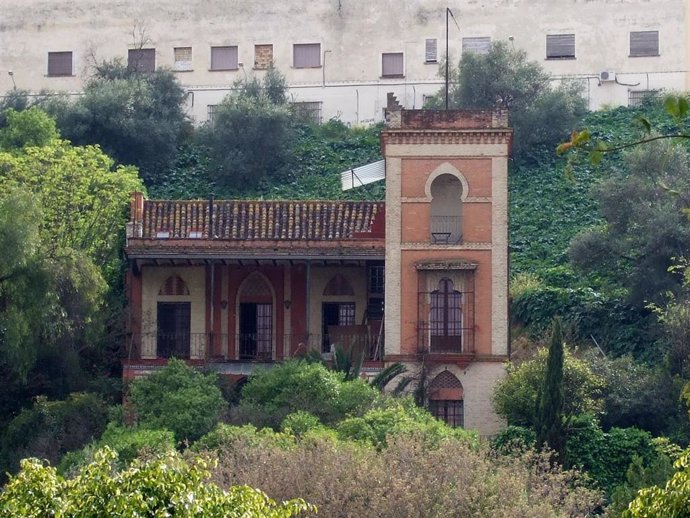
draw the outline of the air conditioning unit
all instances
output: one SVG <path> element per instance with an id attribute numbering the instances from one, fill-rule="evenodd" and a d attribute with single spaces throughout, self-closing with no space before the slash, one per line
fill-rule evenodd
<path id="1" fill-rule="evenodd" d="M 602 82 L 611 82 L 616 80 L 616 74 L 614 71 L 608 70 L 604 70 L 599 73 L 599 80 Z"/>

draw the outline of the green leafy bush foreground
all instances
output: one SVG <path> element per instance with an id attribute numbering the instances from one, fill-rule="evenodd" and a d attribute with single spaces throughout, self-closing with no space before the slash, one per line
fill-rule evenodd
<path id="1" fill-rule="evenodd" d="M 122 471 L 113 471 L 118 456 L 107 447 L 96 454 L 93 462 L 81 469 L 73 479 L 64 479 L 52 468 L 44 465 L 36 459 L 24 459 L 20 473 L 11 479 L 0 495 L 0 518 L 20 518 L 58 516 L 63 518 L 121 516 L 125 517 L 146 516 L 188 518 L 194 517 L 215 518 L 287 518 L 316 509 L 299 498 L 277 504 L 260 491 L 246 486 L 230 487 L 227 492 L 208 480 L 210 465 L 200 457 L 187 461 L 174 452 L 147 460 L 136 460 L 129 468 Z"/>

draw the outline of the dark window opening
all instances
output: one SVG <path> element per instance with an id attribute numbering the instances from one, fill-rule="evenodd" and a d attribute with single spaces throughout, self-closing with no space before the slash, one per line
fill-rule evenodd
<path id="1" fill-rule="evenodd" d="M 150 73 L 155 71 L 155 49 L 130 49 L 128 52 L 128 69 L 140 72 L 145 72 Z"/>
<path id="2" fill-rule="evenodd" d="M 240 313 L 239 317 L 240 323 L 239 347 L 240 359 L 262 359 L 267 360 L 272 359 L 272 341 L 273 337 L 272 328 L 272 304 L 262 303 L 240 303 Z"/>
<path id="3" fill-rule="evenodd" d="M 157 306 L 157 356 L 163 358 L 169 358 L 173 357 L 182 358 L 190 358 L 191 302 L 159 302 Z"/>
<path id="4" fill-rule="evenodd" d="M 452 427 L 464 427 L 464 405 L 462 400 L 430 400 L 428 405 L 430 413 L 436 418 L 445 422 Z"/>
<path id="5" fill-rule="evenodd" d="M 331 346 L 329 332 L 329 326 L 355 326 L 355 303 L 350 303 L 330 302 L 322 304 L 322 352 L 330 352 Z"/>
<path id="6" fill-rule="evenodd" d="M 48 52 L 48 76 L 54 77 L 67 76 L 72 76 L 73 72 L 72 51 L 66 52 Z"/>

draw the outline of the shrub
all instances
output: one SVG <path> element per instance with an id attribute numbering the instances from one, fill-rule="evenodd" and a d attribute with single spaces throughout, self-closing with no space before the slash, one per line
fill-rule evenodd
<path id="1" fill-rule="evenodd" d="M 99 440 L 78 451 L 69 452 L 60 460 L 59 471 L 63 474 L 73 474 L 85 465 L 93 462 L 96 452 L 107 446 L 117 454 L 119 467 L 125 467 L 142 453 L 159 455 L 175 449 L 175 439 L 173 433 L 167 430 L 156 430 L 133 427 L 124 427 L 110 423 Z"/>
<path id="2" fill-rule="evenodd" d="M 37 459 L 24 459 L 19 475 L 12 478 L 0 494 L 0 508 L 5 516 L 24 518 L 43 516 L 89 517 L 94 516 L 171 516 L 188 517 L 199 516 L 237 518 L 289 518 L 315 509 L 298 498 L 277 504 L 260 491 L 247 487 L 232 487 L 226 492 L 208 480 L 208 464 L 202 459 L 184 460 L 173 451 L 156 458 L 134 462 L 130 468 L 122 471 L 113 471 L 118 455 L 107 448 L 96 453 L 93 462 L 79 471 L 73 479 L 66 480 L 59 476 L 55 469 L 44 465 Z"/>
<path id="3" fill-rule="evenodd" d="M 23 410 L 8 426 L 4 435 L 2 445 L 2 470 L 13 472 L 18 469 L 20 459 L 27 457 L 39 457 L 55 464 L 67 451 L 77 450 L 101 435 L 106 426 L 108 407 L 99 396 L 91 393 L 73 393 L 65 401 L 49 401 L 42 397 L 38 397 L 32 408 Z"/>
<path id="4" fill-rule="evenodd" d="M 259 426 L 269 426 L 277 429 L 284 418 L 290 413 L 298 411 L 308 412 L 316 416 L 325 424 L 337 422 L 349 416 L 360 416 L 381 401 L 382 397 L 378 391 L 368 386 L 362 379 L 343 382 L 343 374 L 332 371 L 318 363 L 310 363 L 299 360 L 291 360 L 275 366 L 267 370 L 257 370 L 242 389 L 240 402 L 235 412 L 235 418 L 241 422 L 251 422 Z"/>
<path id="5" fill-rule="evenodd" d="M 461 428 L 451 428 L 443 422 L 436 419 L 426 411 L 410 404 L 406 406 L 396 402 L 386 408 L 370 410 L 361 417 L 351 417 L 338 424 L 336 429 L 340 438 L 361 441 L 372 445 L 380 449 L 386 446 L 391 438 L 406 435 L 414 435 L 419 437 L 424 443 L 426 447 L 439 447 L 443 440 L 451 438 L 462 439 L 472 443 L 476 442 L 476 434 Z"/>
<path id="6" fill-rule="evenodd" d="M 497 384 L 493 398 L 495 408 L 498 414 L 506 418 L 510 424 L 530 427 L 534 424 L 537 395 L 539 389 L 543 383 L 546 367 L 547 349 L 541 349 L 536 356 L 517 365 L 508 364 L 508 375 Z M 593 373 L 586 362 L 575 357 L 566 348 L 564 362 L 564 390 L 563 413 L 566 416 L 584 413 L 598 413 L 602 409 L 601 394 L 604 381 Z"/>
<path id="7" fill-rule="evenodd" d="M 585 415 L 574 419 L 571 424 L 566 447 L 566 461 L 568 465 L 580 468 L 587 472 L 609 495 L 615 487 L 624 483 L 627 469 L 635 456 L 641 457 L 643 465 L 649 465 L 657 456 L 650 433 L 636 428 L 612 428 L 607 434 L 603 431 L 594 418 Z"/>
<path id="8" fill-rule="evenodd" d="M 148 376 L 134 380 L 131 384 L 128 395 L 130 401 L 136 414 L 138 424 L 144 428 L 172 430 L 177 441 L 189 440 L 194 441 L 212 429 L 219 419 L 226 406 L 217 382 L 217 376 L 213 374 L 202 374 L 181 360 L 171 359 L 166 367 Z"/>
<path id="9" fill-rule="evenodd" d="M 204 451 L 213 451 L 234 450 L 239 445 L 246 447 L 267 447 L 288 448 L 294 445 L 295 441 L 293 436 L 287 433 L 276 432 L 269 428 L 258 429 L 254 426 L 250 424 L 242 426 L 234 426 L 221 423 L 216 426 L 213 430 L 204 436 L 192 445 L 192 450 L 197 452 Z"/>
<path id="10" fill-rule="evenodd" d="M 240 445 L 220 453 L 218 466 L 213 471 L 213 480 L 222 487 L 239 484 L 262 488 L 270 496 L 279 501 L 299 495 L 318 506 L 320 516 L 336 517 L 355 516 L 375 516 L 381 518 L 416 516 L 435 518 L 450 516 L 500 516 L 504 518 L 531 517 L 569 517 L 584 516 L 599 504 L 598 492 L 585 488 L 577 475 L 550 465 L 547 457 L 530 452 L 507 458 L 497 457 L 484 446 L 477 446 L 452 437 L 444 440 L 440 448 L 428 448 L 423 439 L 415 435 L 401 435 L 388 440 L 388 446 L 380 450 L 352 441 L 335 441 L 330 437 L 315 437 L 297 442 L 293 449 L 260 446 Z"/>
<path id="11" fill-rule="evenodd" d="M 310 431 L 323 429 L 324 426 L 316 416 L 307 412 L 302 411 L 298 411 L 287 415 L 281 424 L 280 428 L 282 432 L 290 434 L 299 437 Z"/>
<path id="12" fill-rule="evenodd" d="M 501 454 L 510 454 L 516 452 L 521 452 L 536 447 L 536 434 L 532 429 L 524 427 L 511 425 L 505 428 L 492 439 L 491 445 L 494 450 Z"/>

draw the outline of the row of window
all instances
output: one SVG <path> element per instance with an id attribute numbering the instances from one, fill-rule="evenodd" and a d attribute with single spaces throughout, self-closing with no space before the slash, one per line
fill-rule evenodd
<path id="1" fill-rule="evenodd" d="M 659 56 L 659 31 L 632 31 L 629 37 L 629 57 L 650 57 Z M 573 59 L 576 57 L 575 44 L 575 34 L 555 34 L 546 36 L 546 59 Z"/>
<path id="2" fill-rule="evenodd" d="M 630 35 L 629 56 L 634 57 L 659 56 L 659 31 L 632 31 Z M 569 34 L 554 34 L 546 36 L 546 59 L 572 59 L 576 57 L 574 32 Z M 225 71 L 238 70 L 240 66 L 238 46 L 210 46 L 210 71 Z M 293 44 L 293 68 L 316 68 L 322 66 L 321 43 Z M 73 53 L 70 51 L 48 52 L 48 76 L 73 76 Z M 128 54 L 128 67 L 144 72 L 151 72 L 155 70 L 155 48 L 129 49 Z M 399 52 L 381 53 L 381 77 L 404 77 L 404 52 Z M 173 71 L 193 71 L 192 59 L 193 51 L 192 47 L 174 47 Z M 268 44 L 254 45 L 254 68 L 261 70 L 269 68 L 273 62 L 273 44 Z M 491 37 L 467 37 L 462 39 L 462 52 L 488 53 L 491 45 Z M 438 42 L 436 38 L 425 39 L 425 63 L 438 63 Z"/>

